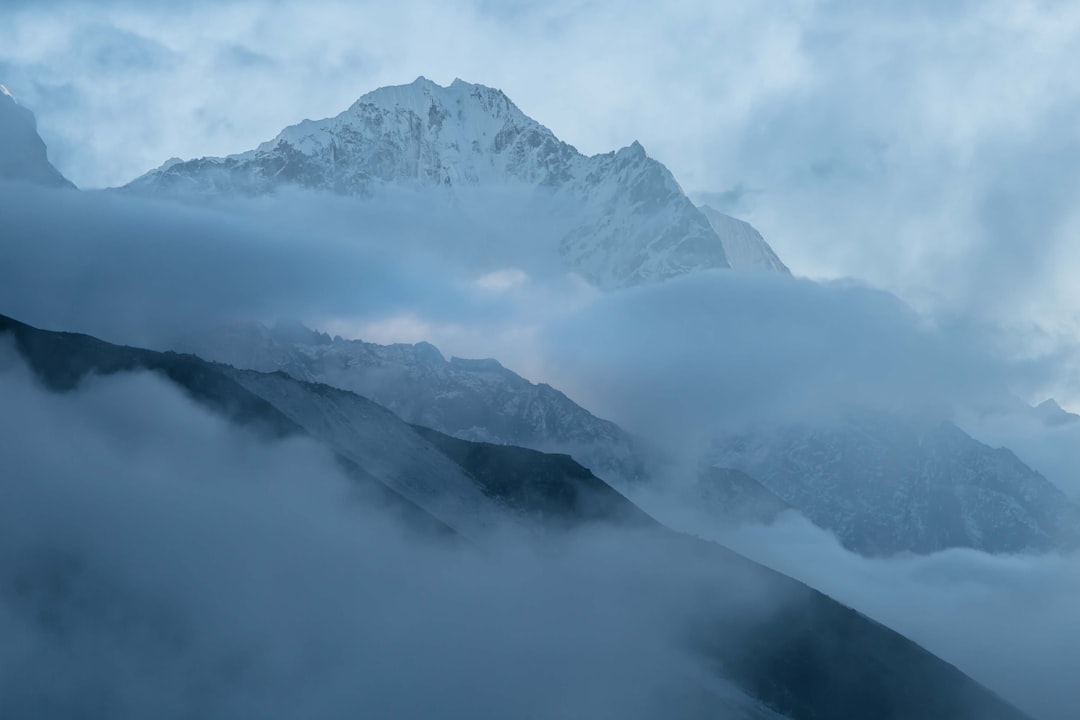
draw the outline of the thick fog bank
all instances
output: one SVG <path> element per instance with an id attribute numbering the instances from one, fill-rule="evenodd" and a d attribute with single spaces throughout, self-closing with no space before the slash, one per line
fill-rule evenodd
<path id="1" fill-rule="evenodd" d="M 697 666 L 687 650 L 686 624 L 708 610 L 695 588 L 721 593 L 724 584 L 694 557 L 673 561 L 668 549 L 644 536 L 612 531 L 579 532 L 541 545 L 509 533 L 479 547 L 422 541 L 373 511 L 338 471 L 330 455 L 305 440 L 269 443 L 226 425 L 150 374 L 92 379 L 72 395 L 53 395 L 38 388 L 5 343 L 0 363 L 0 450 L 6 462 L 0 489 L 0 711 L 5 718 L 67 718 L 83 712 L 112 718 L 393 716 L 398 717 L 676 717 L 692 715 L 702 698 L 726 698 L 737 707 L 753 703 Z"/>

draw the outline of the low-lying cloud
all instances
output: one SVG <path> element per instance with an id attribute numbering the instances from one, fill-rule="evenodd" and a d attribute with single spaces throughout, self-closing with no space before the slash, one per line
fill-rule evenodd
<path id="1" fill-rule="evenodd" d="M 7 718 L 64 718 L 88 713 L 117 718 L 390 716 L 397 717 L 680 717 L 703 695 L 740 694 L 702 671 L 686 649 L 685 624 L 698 612 L 713 611 L 683 587 L 709 588 L 714 597 L 730 597 L 702 561 L 671 562 L 671 552 L 642 536 L 605 529 L 565 535 L 541 545 L 512 534 L 478 547 L 419 539 L 372 509 L 337 469 L 330 454 L 304 439 L 272 442 L 255 438 L 195 405 L 168 383 L 148 373 L 88 379 L 77 392 L 56 396 L 37 387 L 7 342 L 0 349 L 0 439 L 5 465 L 0 493 L 0 714 Z"/>
<path id="2" fill-rule="evenodd" d="M 146 200 L 113 193 L 62 194 L 12 185 L 1 196 L 6 238 L 0 270 L 0 309 L 27 322 L 138 344 L 166 345 L 179 335 L 228 320 L 289 318 L 354 336 L 376 329 L 376 340 L 428 340 L 459 356 L 492 356 L 533 379 L 549 381 L 592 408 L 641 431 L 658 412 L 677 430 L 728 417 L 841 402 L 956 404 L 1011 391 L 1029 395 L 1067 375 L 1059 354 L 998 353 L 1011 337 L 975 323 L 931 321 L 888 294 L 851 283 L 825 284 L 779 276 L 717 272 L 609 294 L 598 293 L 558 266 L 557 232 L 530 219 L 539 206 L 512 192 L 493 195 L 492 211 L 483 216 L 404 193 L 371 202 L 306 194 L 195 205 Z"/>
<path id="3" fill-rule="evenodd" d="M 967 549 L 953 549 L 928 555 L 870 559 L 845 550 L 834 536 L 789 510 L 771 524 L 720 528 L 713 519 L 684 506 L 671 505 L 660 496 L 645 506 L 669 525 L 723 544 L 761 563 L 800 580 L 909 637 L 1040 720 L 1070 720 L 1080 700 L 1080 691 L 1075 684 L 1075 669 L 1080 663 L 1080 649 L 1074 641 L 1080 634 L 1080 553 L 998 556 Z"/>

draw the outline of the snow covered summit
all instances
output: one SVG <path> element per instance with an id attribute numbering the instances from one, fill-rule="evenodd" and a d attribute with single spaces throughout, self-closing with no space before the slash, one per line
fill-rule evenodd
<path id="1" fill-rule="evenodd" d="M 337 117 L 298 123 L 251 151 L 226 157 L 170 162 L 130 183 L 126 189 L 147 192 L 261 195 L 291 186 L 370 198 L 386 187 L 406 188 L 424 193 L 459 193 L 467 189 L 521 189 L 559 209 L 550 215 L 552 248 L 566 266 L 605 290 L 656 281 L 699 270 L 730 267 L 724 240 L 702 212 L 692 204 L 668 170 L 636 143 L 615 152 L 586 157 L 522 111 L 500 90 L 456 80 L 446 88 L 422 77 L 409 84 L 370 91 Z"/>

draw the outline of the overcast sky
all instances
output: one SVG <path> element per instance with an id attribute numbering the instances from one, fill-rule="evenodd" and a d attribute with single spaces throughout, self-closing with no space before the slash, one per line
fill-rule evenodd
<path id="1" fill-rule="evenodd" d="M 79 185 L 88 187 L 121 184 L 167 159 L 244 151 L 304 117 L 330 117 L 376 86 L 409 82 L 422 74 L 444 84 L 457 77 L 502 88 L 526 112 L 587 154 L 608 151 L 639 139 L 650 153 L 668 165 L 685 188 L 755 223 L 794 271 L 814 277 L 855 276 L 897 293 L 918 306 L 952 313 L 975 312 L 1021 326 L 1035 318 L 1053 337 L 1076 334 L 1080 307 L 1077 196 L 1080 185 L 1080 84 L 1073 69 L 1080 47 L 1080 4 L 1040 0 L 865 2 L 806 0 L 748 3 L 682 0 L 666 3 L 452 0 L 448 2 L 140 2 L 104 0 L 92 4 L 43 0 L 5 3 L 5 22 L 0 27 L 0 80 L 35 111 L 56 164 Z"/>

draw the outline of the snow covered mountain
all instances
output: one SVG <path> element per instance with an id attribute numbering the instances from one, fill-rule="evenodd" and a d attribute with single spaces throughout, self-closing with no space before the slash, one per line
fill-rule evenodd
<path id="1" fill-rule="evenodd" d="M 707 205 L 702 205 L 698 207 L 708 220 L 711 226 L 723 243 L 726 257 L 731 267 L 736 270 L 762 270 L 790 274 L 790 270 L 786 267 L 757 230 L 750 224 L 721 212 Z"/>
<path id="2" fill-rule="evenodd" d="M 256 322 L 226 326 L 190 337 L 176 349 L 237 367 L 267 372 L 282 371 L 298 379 L 326 384 L 370 397 L 408 421 L 466 440 L 522 446 L 542 451 L 565 453 L 622 489 L 642 480 L 646 472 L 644 454 L 638 442 L 615 424 L 596 417 L 547 384 L 533 384 L 492 360 L 447 359 L 429 343 L 381 345 L 329 336 L 295 324 L 280 323 L 270 328 Z"/>
<path id="3" fill-rule="evenodd" d="M 870 410 L 850 410 L 828 420 L 774 427 L 729 435 L 718 441 L 711 457 L 713 465 L 743 470 L 819 526 L 833 531 L 847 548 L 869 555 L 886 555 L 905 551 L 928 553 L 952 547 L 970 547 L 994 553 L 1045 551 L 1076 543 L 1080 536 L 1080 510 L 1060 490 L 1005 448 L 993 448 L 977 441 L 949 421 L 924 427 L 899 416 Z"/>
<path id="4" fill-rule="evenodd" d="M 31 111 L 18 104 L 14 97 L 4 86 L 0 85 L 0 180 L 8 180 L 28 182 L 47 186 L 73 188 L 73 184 L 69 181 L 49 162 L 45 143 L 37 132 L 36 119 Z"/>
<path id="5" fill-rule="evenodd" d="M 368 198 L 389 187 L 453 196 L 466 189 L 524 190 L 531 198 L 548 203 L 544 215 L 551 228 L 551 251 L 558 254 L 566 268 L 576 271 L 598 287 L 609 289 L 656 281 L 699 270 L 729 267 L 724 242 L 702 212 L 689 200 L 666 167 L 648 155 L 637 141 L 619 151 L 587 157 L 519 110 L 502 91 L 457 80 L 446 88 L 422 77 L 410 84 L 376 89 L 335 118 L 300 122 L 253 150 L 228 157 L 170 161 L 125 186 L 126 190 L 147 193 L 264 195 L 291 186 Z M 740 249 L 745 243 L 741 229 L 732 239 Z"/>

